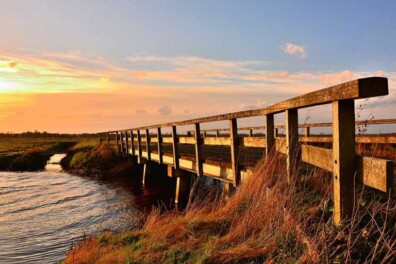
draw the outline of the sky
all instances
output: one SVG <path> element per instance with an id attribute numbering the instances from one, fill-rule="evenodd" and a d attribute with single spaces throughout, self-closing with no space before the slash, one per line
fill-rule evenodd
<path id="1" fill-rule="evenodd" d="M 289 98 L 346 81 L 369 76 L 383 76 L 389 79 L 390 95 L 357 103 L 362 109 L 359 118 L 394 118 L 396 107 L 396 19 L 394 19 L 395 1 L 231 1 L 76 1 L 0 0 L 0 132 L 46 131 L 75 133 L 104 131 L 193 118 L 264 107 Z M 300 111 L 300 121 L 309 120 L 313 122 L 328 121 L 332 118 L 328 106 Z M 241 120 L 241 124 L 257 124 L 257 120 Z M 276 120 L 283 123 L 281 114 Z"/>

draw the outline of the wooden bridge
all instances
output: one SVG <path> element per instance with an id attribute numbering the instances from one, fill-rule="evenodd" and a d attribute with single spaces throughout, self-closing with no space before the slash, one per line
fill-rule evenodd
<path id="1" fill-rule="evenodd" d="M 386 78 L 372 77 L 347 82 L 300 96 L 263 108 L 183 121 L 99 133 L 100 140 L 116 144 L 120 153 L 136 157 L 139 163 L 148 164 L 153 162 L 168 166 L 168 176 L 177 177 L 176 198 L 177 203 L 181 191 L 185 191 L 185 178 L 183 172 L 192 172 L 199 176 L 207 176 L 224 182 L 227 191 L 239 185 L 244 178 L 249 176 L 257 162 L 273 151 L 285 154 L 288 180 L 297 174 L 298 161 L 302 161 L 333 173 L 334 222 L 338 224 L 342 219 L 351 215 L 353 204 L 355 175 L 358 182 L 387 193 L 391 192 L 393 186 L 396 134 L 374 135 L 356 135 L 356 125 L 395 124 L 396 119 L 386 119 L 355 122 L 355 100 L 365 98 L 388 95 L 388 82 Z M 298 124 L 298 109 L 322 105 L 332 104 L 332 123 Z M 368 144 L 380 144 L 390 146 L 391 153 L 388 159 L 361 156 L 356 147 L 359 143 Z M 263 126 L 238 128 L 237 119 L 263 116 Z M 201 130 L 201 124 L 218 121 L 229 121 L 229 128 L 224 128 Z M 332 127 L 333 135 L 312 135 L 309 130 L 314 127 Z M 274 115 L 285 112 L 285 125 L 275 126 Z M 193 130 L 178 133 L 178 127 L 193 126 Z M 170 128 L 171 134 L 161 133 L 164 128 Z M 304 128 L 304 135 L 299 135 L 299 128 Z M 284 130 L 284 135 L 279 133 L 280 128 Z M 145 164 L 144 174 L 148 171 Z"/>

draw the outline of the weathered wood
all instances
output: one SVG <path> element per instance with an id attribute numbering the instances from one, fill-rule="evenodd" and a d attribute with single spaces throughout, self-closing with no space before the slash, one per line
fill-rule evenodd
<path id="1" fill-rule="evenodd" d="M 126 144 L 125 142 L 126 153 L 128 156 L 129 152 L 129 137 L 128 133 L 129 134 L 127 130 L 125 133 L 125 138 Z"/>
<path id="2" fill-rule="evenodd" d="M 355 121 L 355 125 L 369 125 L 390 124 L 396 124 L 396 119 L 377 119 L 373 120 Z M 322 123 L 309 123 L 299 124 L 299 128 L 303 128 L 322 127 L 331 127 L 333 123 L 329 122 L 324 122 Z M 238 127 L 238 131 L 259 130 L 265 130 L 265 126 L 252 126 L 254 127 L 248 126 L 250 127 Z M 217 131 L 222 132 L 228 132 L 229 128 L 216 128 L 214 129 L 208 129 L 202 130 L 200 131 L 212 132 L 216 132 L 217 135 Z M 281 129 L 285 129 L 285 125 L 276 125 L 275 128 Z"/>
<path id="3" fill-rule="evenodd" d="M 146 150 L 148 154 L 147 159 L 149 162 L 151 159 L 151 153 L 150 138 L 150 134 L 149 129 L 146 129 L 145 132 L 146 146 Z"/>
<path id="4" fill-rule="evenodd" d="M 197 175 L 199 176 L 203 176 L 203 169 L 202 150 L 202 140 L 200 130 L 200 124 L 198 123 L 196 124 L 195 125 L 195 134 L 194 132 L 195 138 L 195 149 L 196 163 L 196 167 Z"/>
<path id="5" fill-rule="evenodd" d="M 237 120 L 232 118 L 229 122 L 230 129 L 231 147 L 231 159 L 232 167 L 234 175 L 234 183 L 233 181 L 234 186 L 238 186 L 240 183 L 241 176 L 238 161 L 239 163 L 239 152 L 237 124 Z"/>
<path id="6" fill-rule="evenodd" d="M 137 143 L 138 157 L 139 163 L 142 163 L 142 152 L 141 137 L 140 130 L 137 130 Z"/>
<path id="7" fill-rule="evenodd" d="M 286 152 L 287 158 L 286 162 L 287 166 L 287 173 L 288 181 L 291 182 L 291 179 L 297 174 L 298 162 L 300 157 L 299 153 L 300 149 L 298 142 L 298 113 L 297 109 L 290 109 L 285 112 L 286 120 Z"/>
<path id="8" fill-rule="evenodd" d="M 335 101 L 332 106 L 333 136 L 333 189 L 334 193 L 333 197 L 334 201 L 334 222 L 337 226 L 344 218 L 351 217 L 354 201 L 354 176 L 356 171 L 355 166 L 356 155 L 355 144 L 355 125 L 354 100 L 346 100 L 342 101 Z"/>
<path id="9" fill-rule="evenodd" d="M 172 143 L 173 149 L 174 163 L 174 167 L 175 169 L 179 169 L 179 160 L 178 143 L 178 138 L 177 133 L 176 126 L 172 126 Z"/>
<path id="10" fill-rule="evenodd" d="M 304 130 L 304 135 L 305 137 L 309 137 L 310 135 L 310 127 L 305 127 Z"/>
<path id="11" fill-rule="evenodd" d="M 370 157 L 356 156 L 357 182 L 361 183 L 365 185 L 387 193 L 392 189 L 393 183 L 393 162 L 394 161 Z M 301 145 L 302 153 L 302 159 L 303 161 L 330 172 L 333 172 L 334 167 L 333 162 L 333 150 L 307 145 Z"/>
<path id="12" fill-rule="evenodd" d="M 131 129 L 130 133 L 131 147 L 131 151 L 133 157 L 135 152 L 134 141 L 134 133 Z"/>
<path id="13" fill-rule="evenodd" d="M 116 141 L 117 149 L 118 154 L 121 154 L 121 150 L 119 140 L 119 133 L 117 132 L 115 133 L 116 137 Z"/>
<path id="14" fill-rule="evenodd" d="M 287 100 L 275 104 L 265 108 L 259 109 L 249 110 L 213 116 L 176 122 L 166 123 L 135 128 L 133 130 L 146 129 L 153 129 L 161 127 L 184 126 L 199 123 L 203 123 L 228 120 L 240 118 L 259 116 L 279 113 L 290 109 L 303 108 L 330 103 L 334 101 L 341 100 L 365 98 L 386 95 L 388 94 L 388 82 L 386 78 L 380 77 L 371 77 L 351 81 L 320 90 L 309 93 Z"/>
<path id="15" fill-rule="evenodd" d="M 267 157 L 272 151 L 274 151 L 275 142 L 274 125 L 274 116 L 273 114 L 270 114 L 266 115 L 266 124 L 265 129 L 266 127 L 265 134 L 266 135 L 265 140 L 266 153 Z"/>
<path id="16" fill-rule="evenodd" d="M 163 164 L 163 160 L 162 155 L 163 154 L 162 145 L 163 141 L 162 140 L 162 135 L 161 128 L 157 128 L 157 143 L 159 159 L 159 164 Z"/>
<path id="17" fill-rule="evenodd" d="M 333 152 L 331 149 L 327 149 L 319 147 L 307 145 L 302 145 L 301 148 L 301 157 L 302 161 L 306 162 L 315 166 L 331 172 L 333 171 Z"/>
<path id="18" fill-rule="evenodd" d="M 363 184 L 379 190 L 387 193 L 391 192 L 394 186 L 393 179 L 393 161 L 369 157 L 364 157 L 358 156 L 357 159 L 358 177 L 358 181 L 363 183 Z"/>

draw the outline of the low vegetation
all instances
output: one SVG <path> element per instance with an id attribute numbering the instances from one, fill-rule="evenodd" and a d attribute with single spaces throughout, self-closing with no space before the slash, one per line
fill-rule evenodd
<path id="1" fill-rule="evenodd" d="M 79 145 L 92 146 L 98 143 L 97 137 L 90 135 L 77 135 L 55 134 L 32 132 L 17 134 L 0 134 L 0 170 L 23 171 L 29 171 L 42 170 L 45 166 L 47 161 L 52 154 L 56 152 L 64 152 L 76 144 Z"/>
<path id="2" fill-rule="evenodd" d="M 116 234 L 105 232 L 99 236 L 87 238 L 80 245 L 71 249 L 64 263 L 240 263 L 366 263 L 391 263 L 396 261 L 396 235 L 395 231 L 396 207 L 395 203 L 383 195 L 373 191 L 361 189 L 356 197 L 356 207 L 352 217 L 337 227 L 332 225 L 331 181 L 329 176 L 323 172 L 309 167 L 300 168 L 300 173 L 291 184 L 287 184 L 284 162 L 280 157 L 274 157 L 259 165 L 253 174 L 246 180 L 226 203 L 217 192 L 194 197 L 212 197 L 194 199 L 184 212 L 173 210 L 163 213 L 159 208 L 155 209 L 141 221 L 139 228 Z M 200 193 L 196 188 L 195 193 Z"/>

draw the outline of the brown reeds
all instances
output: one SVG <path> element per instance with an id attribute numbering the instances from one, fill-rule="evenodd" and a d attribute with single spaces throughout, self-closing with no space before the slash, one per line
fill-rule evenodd
<path id="1" fill-rule="evenodd" d="M 209 195 L 208 198 L 193 199 L 185 211 L 180 212 L 176 210 L 164 213 L 157 208 L 151 212 L 140 229 L 116 235 L 107 234 L 108 238 L 90 238 L 71 251 L 64 263 L 104 263 L 101 254 L 105 256 L 108 263 L 269 263 L 389 263 L 396 260 L 396 238 L 395 229 L 396 209 L 394 200 L 371 190 L 367 190 L 361 187 L 356 188 L 356 205 L 352 218 L 345 220 L 338 228 L 332 225 L 331 179 L 330 175 L 303 164 L 299 166 L 299 171 L 291 183 L 287 182 L 284 160 L 281 156 L 273 155 L 260 164 L 252 175 L 242 183 L 233 196 L 226 203 L 216 195 Z"/>

